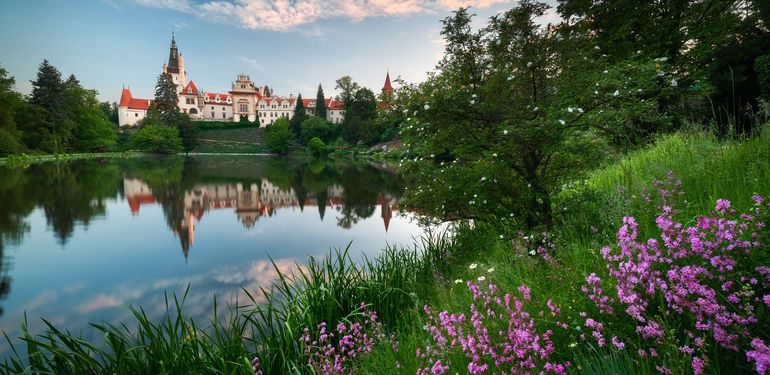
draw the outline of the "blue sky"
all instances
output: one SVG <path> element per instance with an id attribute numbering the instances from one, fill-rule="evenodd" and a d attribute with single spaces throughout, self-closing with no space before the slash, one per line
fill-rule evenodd
<path id="1" fill-rule="evenodd" d="M 122 85 L 129 86 L 136 97 L 152 97 L 156 80 L 167 57 L 172 27 L 187 67 L 188 76 L 201 89 L 213 92 L 226 92 L 239 73 L 247 73 L 257 85 L 268 84 L 278 95 L 301 94 L 314 97 L 317 86 L 321 82 L 327 96 L 334 94 L 334 80 L 347 74 L 362 85 L 379 92 L 388 68 L 392 78 L 399 76 L 410 82 L 420 82 L 435 65 L 443 50 L 440 34 L 440 21 L 460 5 L 471 5 L 481 24 L 486 18 L 513 5 L 510 1 L 490 0 L 163 0 L 0 0 L 0 65 L 16 78 L 16 89 L 28 94 L 40 62 L 46 58 L 66 76 L 74 73 L 84 86 L 98 90 L 101 100 L 117 101 Z"/>

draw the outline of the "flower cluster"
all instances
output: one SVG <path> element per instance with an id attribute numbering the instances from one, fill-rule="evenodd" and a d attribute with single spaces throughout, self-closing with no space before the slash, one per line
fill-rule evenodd
<path id="1" fill-rule="evenodd" d="M 444 374 L 449 370 L 451 363 L 450 354 L 460 351 L 468 359 L 467 370 L 469 374 L 500 373 L 520 374 L 541 372 L 546 373 L 566 374 L 570 362 L 558 363 L 550 358 L 554 351 L 554 345 L 550 338 L 552 331 L 538 332 L 534 318 L 524 309 L 525 301 L 530 300 L 530 289 L 523 285 L 518 288 L 521 298 L 508 293 L 501 296 L 496 286 L 489 283 L 485 288 L 469 280 L 466 284 L 473 295 L 473 302 L 470 306 L 469 314 L 442 311 L 435 314 L 429 306 L 424 307 L 429 323 L 424 327 L 431 337 L 431 343 L 423 349 L 416 349 L 422 367 L 418 369 L 417 375 Z M 559 314 L 559 308 L 549 301 L 548 306 L 554 316 Z"/>
<path id="2" fill-rule="evenodd" d="M 363 318 L 363 322 L 355 322 L 350 324 L 340 323 L 333 329 L 329 329 L 324 321 L 316 327 L 319 331 L 317 337 L 311 337 L 310 329 L 306 327 L 301 339 L 304 346 L 304 354 L 307 359 L 308 366 L 318 373 L 325 374 L 351 374 L 352 372 L 349 367 L 350 362 L 365 353 L 371 352 L 377 341 L 382 339 L 386 336 L 382 333 L 382 324 L 377 319 L 377 313 L 367 310 L 366 305 L 361 303 L 360 308 Z M 395 341 L 393 339 L 395 351 Z"/>
<path id="3" fill-rule="evenodd" d="M 675 209 L 667 202 L 679 193 L 656 184 L 659 198 L 663 201 L 655 223 L 661 232 L 659 239 L 638 240 L 638 225 L 634 217 L 625 217 L 617 235 L 619 248 L 604 247 L 601 251 L 613 291 L 605 291 L 598 276 L 592 273 L 587 278 L 582 290 L 608 320 L 620 314 L 634 322 L 636 335 L 641 338 L 640 356 L 654 357 L 654 348 L 660 348 L 668 334 L 663 325 L 675 322 L 683 334 L 679 339 L 694 344 L 679 347 L 679 352 L 689 357 L 694 374 L 702 374 L 707 364 L 705 344 L 711 340 L 726 350 L 737 351 L 746 346 L 746 341 L 762 329 L 758 315 L 770 291 L 770 268 L 757 263 L 758 255 L 767 248 L 758 239 L 767 235 L 767 228 L 762 220 L 770 206 L 762 197 L 754 196 L 755 208 L 751 213 L 738 214 L 729 200 L 718 199 L 713 214 L 698 217 L 693 225 L 688 226 L 674 219 Z M 752 343 L 754 350 L 747 353 L 747 359 L 756 362 L 756 370 L 761 373 L 768 370 L 770 355 L 761 340 L 755 339 Z M 585 326 L 594 327 L 593 335 L 602 347 L 605 342 L 602 324 L 589 317 Z M 612 344 L 619 349 L 625 346 L 618 338 L 612 337 Z M 628 342 L 639 342 L 636 338 L 629 338 Z"/>

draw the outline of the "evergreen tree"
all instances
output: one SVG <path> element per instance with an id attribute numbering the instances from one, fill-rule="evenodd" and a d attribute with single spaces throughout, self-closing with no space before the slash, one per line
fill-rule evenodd
<path id="1" fill-rule="evenodd" d="M 38 120 L 45 120 L 37 123 L 23 124 L 28 131 L 37 133 L 34 137 L 40 141 L 32 148 L 38 148 L 50 152 L 65 152 L 70 136 L 70 127 L 65 123 L 66 115 L 64 104 L 65 100 L 64 93 L 64 87 L 59 70 L 49 63 L 47 59 L 40 64 L 36 81 L 31 81 L 33 88 L 29 103 L 39 107 L 46 112 L 42 117 L 32 117 Z"/>
<path id="2" fill-rule="evenodd" d="M 178 97 L 177 88 L 172 79 L 171 75 L 163 73 L 158 78 L 156 87 L 154 104 L 158 111 L 161 117 L 167 125 L 171 125 L 168 120 L 172 120 L 175 114 L 179 112 L 178 103 Z"/>
<path id="3" fill-rule="evenodd" d="M 270 97 L 272 92 L 270 88 L 266 85 L 264 87 L 264 96 L 266 97 Z"/>
<path id="4" fill-rule="evenodd" d="M 290 123 L 291 125 L 291 129 L 297 139 L 301 134 L 301 125 L 307 117 L 306 110 L 305 110 L 301 94 L 298 94 L 295 107 L 293 116 Z"/>
<path id="5" fill-rule="evenodd" d="M 327 116 L 327 110 L 325 102 L 325 98 L 323 90 L 321 84 L 319 84 L 317 94 L 316 101 L 315 116 L 316 116 L 325 120 Z"/>

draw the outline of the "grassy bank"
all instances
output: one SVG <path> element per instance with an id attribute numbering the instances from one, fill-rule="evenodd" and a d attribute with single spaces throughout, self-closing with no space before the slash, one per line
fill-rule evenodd
<path id="1" fill-rule="evenodd" d="M 53 161 L 62 161 L 84 159 L 112 158 L 117 157 L 135 157 L 147 154 L 136 152 L 106 152 L 104 153 L 81 153 L 59 154 L 33 155 L 24 154 L 11 156 L 0 158 L 0 165 L 24 165 L 34 163 L 39 163 Z"/>
<path id="2" fill-rule="evenodd" d="M 535 342 L 542 351 L 532 357 L 535 368 L 569 364 L 565 371 L 585 373 L 658 373 L 658 364 L 678 374 L 692 373 L 692 357 L 684 348 L 695 348 L 698 357 L 707 358 L 708 373 L 751 373 L 753 364 L 747 361 L 744 341 L 741 351 L 724 350 L 710 340 L 700 348 L 684 334 L 688 320 L 677 320 L 667 314 L 655 315 L 663 324 L 665 337 L 655 344 L 656 356 L 641 357 L 632 349 L 649 343 L 635 338 L 634 323 L 617 308 L 614 314 L 602 313 L 582 289 L 590 273 L 603 273 L 608 262 L 602 255 L 601 246 L 617 246 L 617 233 L 625 215 L 636 217 L 640 241 L 660 234 L 655 221 L 661 214 L 655 194 L 683 190 L 684 195 L 674 194 L 665 200 L 679 211 L 673 217 L 684 225 L 694 224 L 697 216 L 711 214 L 719 198 L 729 199 L 737 212 L 754 212 L 753 194 L 770 197 L 770 133 L 742 141 L 720 141 L 703 134 L 687 133 L 668 136 L 590 174 L 587 179 L 565 187 L 555 204 L 558 209 L 557 226 L 552 232 L 505 234 L 480 223 L 456 223 L 447 233 L 430 233 L 411 248 L 386 249 L 378 259 L 356 263 L 342 250 L 299 267 L 293 275 L 281 275 L 270 288 L 250 292 L 254 299 L 231 309 L 230 317 L 213 316 L 210 322 L 193 322 L 183 316 L 183 296 L 168 299 L 168 313 L 162 322 L 150 322 L 140 309 L 133 310 L 136 320 L 122 325 L 94 324 L 94 328 L 104 333 L 103 345 L 93 345 L 52 327 L 41 335 L 26 332 L 21 341 L 14 338 L 16 357 L 2 368 L 3 372 L 90 373 L 253 373 L 252 360 L 256 354 L 260 370 L 270 374 L 323 372 L 324 358 L 342 358 L 334 365 L 354 373 L 376 374 L 413 373 L 426 368 L 464 373 L 473 361 L 467 352 L 439 342 L 448 332 L 461 312 L 467 324 L 476 316 L 469 310 L 475 295 L 490 296 L 492 284 L 501 293 L 512 293 L 517 308 L 515 321 L 500 320 L 490 315 L 478 323 L 492 340 L 513 323 L 521 337 L 529 337 L 528 346 L 517 347 L 524 357 L 531 356 Z M 768 327 L 768 309 L 759 302 L 751 313 L 760 327 Z M 603 346 L 594 339 L 587 317 L 602 321 Z M 756 257 L 741 262 L 768 266 L 767 246 L 763 244 Z M 646 305 L 651 314 L 666 303 L 662 300 Z M 761 288 L 747 282 L 743 288 L 760 294 Z M 768 342 L 767 329 L 751 332 Z M 615 285 L 605 283 L 607 295 L 611 295 Z M 466 325 L 468 335 L 483 335 Z M 474 292 L 468 285 L 480 285 L 483 290 Z M 497 308 L 494 295 L 486 303 Z M 367 312 L 377 312 L 376 324 Z M 434 314 L 427 314 L 424 306 L 430 306 Z M 368 332 L 367 338 L 354 332 Z"/>

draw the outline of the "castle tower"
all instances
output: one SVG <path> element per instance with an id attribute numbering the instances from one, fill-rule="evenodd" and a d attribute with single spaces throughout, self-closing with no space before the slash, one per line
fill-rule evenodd
<path id="1" fill-rule="evenodd" d="M 177 47 L 174 34 L 172 31 L 172 38 L 169 55 L 168 63 L 163 65 L 163 73 L 170 74 L 174 83 L 176 84 L 178 92 L 182 90 L 186 84 L 186 74 L 184 60 Z"/>

